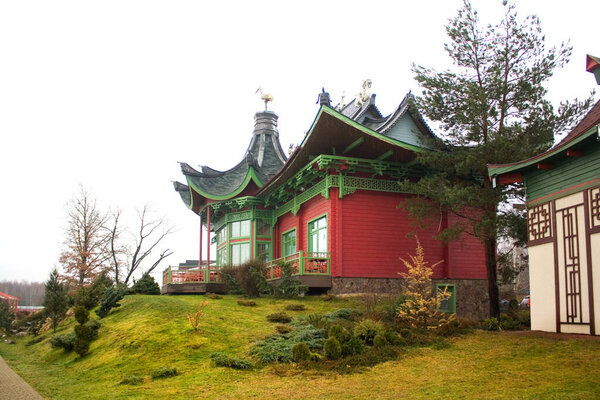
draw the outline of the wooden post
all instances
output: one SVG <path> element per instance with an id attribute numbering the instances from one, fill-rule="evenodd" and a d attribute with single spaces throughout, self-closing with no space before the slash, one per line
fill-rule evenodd
<path id="1" fill-rule="evenodd" d="M 210 243 L 211 221 L 211 210 L 210 206 L 211 205 L 207 206 L 207 247 L 206 251 L 207 255 L 206 269 L 204 277 L 204 281 L 206 282 L 206 273 L 208 270 L 210 266 L 210 247 L 211 243 Z"/>
<path id="2" fill-rule="evenodd" d="M 202 233 L 203 229 L 202 224 L 202 219 L 201 212 L 199 216 L 200 222 L 199 242 L 199 259 L 198 266 L 199 270 L 201 270 L 202 258 Z"/>

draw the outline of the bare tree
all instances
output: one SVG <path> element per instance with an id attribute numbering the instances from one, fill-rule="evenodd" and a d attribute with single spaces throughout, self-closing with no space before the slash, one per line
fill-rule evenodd
<path id="1" fill-rule="evenodd" d="M 118 285 L 121 281 L 120 273 L 124 263 L 123 258 L 127 253 L 127 247 L 121 243 L 121 237 L 122 231 L 120 225 L 121 210 L 118 209 L 111 212 L 111 216 L 107 224 L 109 224 L 106 228 L 108 232 L 110 253 L 111 257 L 112 270 L 114 274 L 114 282 Z"/>
<path id="2" fill-rule="evenodd" d="M 139 227 L 135 236 L 135 243 L 130 246 L 128 251 L 129 257 L 127 264 L 123 283 L 127 284 L 135 272 L 141 269 L 142 264 L 151 254 L 161 242 L 164 238 L 173 232 L 173 228 L 167 221 L 162 218 L 155 219 L 151 217 L 152 212 L 149 206 L 145 205 L 142 210 L 138 210 Z M 149 273 L 155 269 L 164 259 L 174 253 L 169 249 L 165 249 L 159 255 L 152 265 L 144 272 Z"/>
<path id="3" fill-rule="evenodd" d="M 80 185 L 79 193 L 68 202 L 68 221 L 63 249 L 59 261 L 64 271 L 63 275 L 68 283 L 82 286 L 89 283 L 97 276 L 99 272 L 107 267 L 107 262 L 112 255 L 108 250 L 109 238 L 104 227 L 108 217 L 97 209 L 95 199 Z"/>

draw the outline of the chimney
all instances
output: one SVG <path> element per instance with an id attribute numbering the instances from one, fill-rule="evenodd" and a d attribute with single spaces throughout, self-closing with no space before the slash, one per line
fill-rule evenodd
<path id="1" fill-rule="evenodd" d="M 597 82 L 600 86 L 600 58 L 589 55 L 587 55 L 586 60 L 586 68 L 587 72 L 590 72 L 594 74 Z"/>

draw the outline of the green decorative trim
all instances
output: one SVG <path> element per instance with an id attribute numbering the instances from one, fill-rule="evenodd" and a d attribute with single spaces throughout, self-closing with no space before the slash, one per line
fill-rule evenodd
<path id="1" fill-rule="evenodd" d="M 388 158 L 393 155 L 393 149 L 392 151 L 391 149 L 387 151 L 380 156 L 375 159 L 379 161 L 380 161 Z"/>
<path id="2" fill-rule="evenodd" d="M 345 154 L 359 146 L 363 143 L 364 143 L 364 137 L 360 137 L 360 138 L 356 140 L 346 147 L 342 152 L 342 154 Z"/>
<path id="3" fill-rule="evenodd" d="M 326 251 L 329 251 L 329 224 L 328 213 L 325 213 L 318 216 L 307 221 L 306 229 L 307 233 L 307 251 L 310 253 L 322 253 L 319 251 L 315 251 L 312 247 L 312 243 L 310 239 L 311 234 L 319 230 L 318 228 L 316 231 L 309 229 L 312 223 L 325 217 L 326 223 L 326 227 L 320 229 L 325 229 L 327 232 L 327 241 L 326 245 L 327 249 Z"/>
<path id="4" fill-rule="evenodd" d="M 582 192 L 583 190 L 598 186 L 600 178 L 591 181 L 580 184 L 555 192 L 527 202 L 527 207 L 530 208 L 541 204 L 577 193 Z"/>
<path id="5" fill-rule="evenodd" d="M 243 191 L 252 179 L 258 187 L 262 187 L 263 185 L 260 180 L 257 176 L 255 171 L 253 167 L 249 167 L 248 171 L 244 180 L 240 186 L 235 190 L 228 194 L 218 196 L 205 192 L 197 187 L 191 180 L 189 176 L 186 175 L 186 179 L 189 187 L 194 189 L 197 193 L 208 199 L 215 200 L 226 200 L 230 199 L 234 197 Z"/>

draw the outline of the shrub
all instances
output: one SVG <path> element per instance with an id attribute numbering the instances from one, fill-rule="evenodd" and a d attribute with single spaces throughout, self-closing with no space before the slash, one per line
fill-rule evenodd
<path id="1" fill-rule="evenodd" d="M 226 266 L 221 268 L 221 276 L 225 284 L 228 293 L 233 294 L 241 294 L 243 293 L 241 289 L 237 283 L 235 277 L 237 268 L 232 266 Z"/>
<path id="2" fill-rule="evenodd" d="M 187 318 L 190 324 L 196 333 L 197 330 L 198 331 L 201 321 L 203 314 L 203 309 L 198 309 L 194 314 L 191 313 L 187 313 Z M 200 307 L 205 307 L 209 304 L 206 301 L 201 303 Z"/>
<path id="3" fill-rule="evenodd" d="M 210 358 L 216 366 L 225 367 L 242 370 L 251 368 L 252 364 L 248 361 L 241 359 L 229 356 L 221 352 L 214 352 L 210 354 Z"/>
<path id="4" fill-rule="evenodd" d="M 74 310 L 74 316 L 77 322 L 82 325 L 86 323 L 89 319 L 89 312 L 85 307 L 81 306 L 77 306 Z"/>
<path id="5" fill-rule="evenodd" d="M 324 301 L 332 301 L 337 299 L 337 296 L 336 296 L 332 294 L 324 294 L 319 297 Z"/>
<path id="6" fill-rule="evenodd" d="M 381 322 L 368 319 L 364 319 L 357 324 L 354 328 L 353 333 L 367 344 L 373 344 L 373 341 L 376 335 L 384 333 L 384 328 Z"/>
<path id="7" fill-rule="evenodd" d="M 155 280 L 149 273 L 144 273 L 140 279 L 136 281 L 130 290 L 133 293 L 139 294 L 156 295 L 160 295 L 160 288 L 158 284 Z"/>
<path id="8" fill-rule="evenodd" d="M 91 329 L 91 340 L 94 340 L 98 335 L 98 331 L 101 326 L 101 324 L 98 320 L 94 319 L 93 319 L 86 323 L 86 325 Z"/>
<path id="9" fill-rule="evenodd" d="M 263 261 L 257 259 L 253 259 L 235 268 L 235 281 L 239 288 L 241 289 L 242 293 L 249 297 L 258 297 L 260 294 L 271 293 L 271 287 L 267 282 L 264 273 L 266 267 Z"/>
<path id="10" fill-rule="evenodd" d="M 144 379 L 145 378 L 133 375 L 125 375 L 120 382 L 120 384 L 125 385 L 137 385 L 143 383 Z"/>
<path id="11" fill-rule="evenodd" d="M 253 300 L 238 300 L 237 303 L 239 305 L 251 307 L 257 306 L 257 303 Z"/>
<path id="12" fill-rule="evenodd" d="M 402 346 L 406 345 L 406 339 L 392 330 L 387 330 L 384 334 L 384 336 L 386 340 L 390 345 L 397 346 Z"/>
<path id="13" fill-rule="evenodd" d="M 292 303 L 294 304 L 289 304 L 285 306 L 285 310 L 292 311 L 303 311 L 307 308 L 306 307 L 304 304 L 300 303 Z"/>
<path id="14" fill-rule="evenodd" d="M 151 375 L 152 379 L 159 379 L 171 377 L 178 375 L 177 369 L 174 367 L 161 367 L 156 370 L 152 371 Z"/>
<path id="15" fill-rule="evenodd" d="M 325 328 L 328 323 L 328 319 L 323 315 L 314 313 L 306 316 L 306 321 L 310 324 L 316 328 L 321 329 Z"/>
<path id="16" fill-rule="evenodd" d="M 307 344 L 303 342 L 301 342 L 293 345 L 291 349 L 292 353 L 292 360 L 295 362 L 300 362 L 305 361 L 310 359 L 311 353 L 309 348 Z"/>
<path id="17" fill-rule="evenodd" d="M 388 322 L 397 322 L 397 310 L 405 304 L 406 298 L 404 295 L 401 295 L 396 298 L 386 303 L 383 308 L 382 319 Z"/>
<path id="18" fill-rule="evenodd" d="M 278 333 L 281 334 L 285 334 L 290 332 L 294 329 L 288 325 L 282 324 L 277 324 L 275 328 Z"/>
<path id="19" fill-rule="evenodd" d="M 44 340 L 44 338 L 40 336 L 37 336 L 25 343 L 25 346 L 30 346 L 34 344 L 38 343 Z"/>
<path id="20" fill-rule="evenodd" d="M 441 336 L 452 336 L 458 334 L 462 330 L 461 325 L 459 320 L 455 319 L 453 319 L 453 320 L 437 329 L 437 333 Z"/>
<path id="21" fill-rule="evenodd" d="M 222 299 L 222 296 L 218 295 L 214 293 L 207 293 L 206 296 L 211 299 L 217 300 L 218 299 Z"/>
<path id="22" fill-rule="evenodd" d="M 491 331 L 496 331 L 500 330 L 500 323 L 497 318 L 489 318 L 481 321 L 480 320 L 479 327 L 481 329 Z"/>
<path id="23" fill-rule="evenodd" d="M 97 304 L 98 299 L 95 299 L 92 294 L 92 290 L 90 286 L 82 286 L 74 292 L 73 296 L 74 304 L 77 308 L 79 306 L 84 307 L 89 310 L 93 309 Z"/>
<path id="24" fill-rule="evenodd" d="M 325 356 L 330 360 L 335 360 L 340 358 L 342 354 L 342 351 L 340 343 L 336 338 L 332 336 L 326 340 L 324 344 L 324 348 Z"/>
<path id="25" fill-rule="evenodd" d="M 328 333 L 328 337 L 335 337 L 340 343 L 344 343 L 348 338 L 349 334 L 348 333 L 342 326 L 338 325 L 333 325 L 329 328 Z"/>
<path id="26" fill-rule="evenodd" d="M 388 343 L 385 337 L 381 334 L 378 334 L 374 337 L 373 342 L 373 346 L 376 347 L 382 347 L 388 345 Z"/>
<path id="27" fill-rule="evenodd" d="M 118 303 L 123 297 L 126 289 L 122 286 L 118 287 L 111 287 L 106 290 L 102 298 L 101 304 L 99 309 L 95 311 L 99 318 L 103 318 L 107 316 L 112 308 L 121 307 Z"/>
<path id="28" fill-rule="evenodd" d="M 269 322 L 288 323 L 292 321 L 292 317 L 287 314 L 288 313 L 282 312 L 277 312 L 267 315 L 267 317 L 266 317 Z"/>
<path id="29" fill-rule="evenodd" d="M 528 328 L 532 325 L 531 324 L 530 310 L 525 310 L 518 312 L 517 317 L 523 328 Z"/>
<path id="30" fill-rule="evenodd" d="M 326 316 L 330 319 L 340 319 L 351 320 L 357 315 L 356 311 L 350 308 L 344 308 L 334 311 Z"/>
<path id="31" fill-rule="evenodd" d="M 81 357 L 85 356 L 88 352 L 90 343 L 92 339 L 93 334 L 92 329 L 89 325 L 86 325 L 89 319 L 89 312 L 86 308 L 82 306 L 77 306 L 74 311 L 75 318 L 79 324 L 74 327 L 75 336 L 74 349 Z"/>
<path id="32" fill-rule="evenodd" d="M 76 337 L 74 331 L 69 333 L 55 336 L 50 339 L 50 343 L 52 348 L 62 348 L 65 352 L 69 352 L 73 350 Z"/>
<path id="33" fill-rule="evenodd" d="M 252 348 L 250 354 L 258 356 L 261 362 L 267 363 L 276 361 L 281 362 L 292 362 L 292 354 L 291 349 L 294 344 L 301 342 L 305 342 L 310 349 L 320 349 L 323 347 L 324 337 L 323 332 L 304 322 L 293 322 L 294 330 L 284 335 L 280 335 L 276 334 L 268 336 L 264 339 L 256 342 Z"/>
<path id="34" fill-rule="evenodd" d="M 281 278 L 278 285 L 272 287 L 274 296 L 280 298 L 292 298 L 302 296 L 307 292 L 308 288 L 307 286 L 302 284 L 300 280 L 292 276 L 293 272 L 291 265 L 288 261 L 287 263 L 280 263 L 279 265 L 281 269 Z"/>
<path id="35" fill-rule="evenodd" d="M 341 344 L 342 356 L 346 357 L 357 354 L 361 354 L 365 348 L 364 342 L 360 339 L 355 336 L 350 336 L 348 340 Z"/>
<path id="36" fill-rule="evenodd" d="M 310 361 L 317 362 L 321 361 L 324 358 L 318 353 L 312 353 L 311 351 L 310 356 Z"/>

